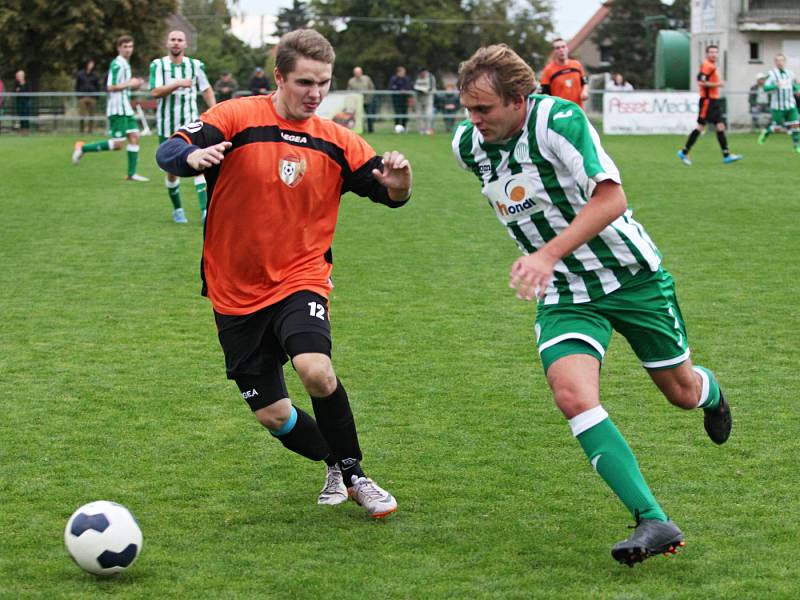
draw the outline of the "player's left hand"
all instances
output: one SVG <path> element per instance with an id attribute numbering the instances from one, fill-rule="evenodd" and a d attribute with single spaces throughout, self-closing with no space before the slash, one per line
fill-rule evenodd
<path id="1" fill-rule="evenodd" d="M 383 166 L 383 172 L 377 169 L 373 169 L 372 173 L 375 179 L 382 185 L 388 189 L 390 197 L 395 201 L 402 201 L 408 198 L 412 184 L 412 176 L 410 163 L 400 152 L 394 151 L 384 153 L 382 160 Z"/>
<path id="2" fill-rule="evenodd" d="M 514 262 L 511 269 L 509 286 L 517 291 L 517 297 L 528 301 L 544 297 L 545 292 L 553 278 L 554 268 L 557 261 L 552 259 L 546 253 L 540 250 L 532 254 L 521 257 Z"/>

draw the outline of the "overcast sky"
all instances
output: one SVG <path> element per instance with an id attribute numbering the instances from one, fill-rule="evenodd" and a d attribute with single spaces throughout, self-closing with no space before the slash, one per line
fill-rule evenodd
<path id="1" fill-rule="evenodd" d="M 292 6 L 292 0 L 239 0 L 238 7 L 234 11 L 247 17 L 243 22 L 234 21 L 234 32 L 240 37 L 257 45 L 261 34 L 261 15 L 265 15 L 264 24 L 265 33 L 269 35 L 271 20 L 267 17 L 272 17 L 282 8 Z M 601 5 L 601 0 L 552 0 L 555 33 L 568 39 L 573 36 Z"/>

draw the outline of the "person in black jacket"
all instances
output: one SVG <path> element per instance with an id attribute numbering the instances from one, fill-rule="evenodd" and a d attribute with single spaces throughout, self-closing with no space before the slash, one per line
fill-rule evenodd
<path id="1" fill-rule="evenodd" d="M 249 89 L 253 95 L 264 95 L 270 93 L 271 89 L 271 84 L 270 79 L 266 76 L 262 67 L 257 67 L 254 74 L 249 83 Z"/>
<path id="2" fill-rule="evenodd" d="M 100 80 L 95 70 L 95 61 L 91 59 L 86 62 L 85 67 L 77 72 L 75 78 L 75 91 L 86 93 L 98 93 L 102 90 Z M 93 130 L 93 119 L 97 102 L 97 97 L 93 95 L 89 96 L 81 96 L 78 101 L 78 109 L 80 117 L 80 132 L 84 133 L 85 128 L 90 135 Z"/>

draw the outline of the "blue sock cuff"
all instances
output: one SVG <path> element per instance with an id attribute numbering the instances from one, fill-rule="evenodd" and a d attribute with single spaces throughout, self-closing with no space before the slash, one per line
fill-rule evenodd
<path id="1" fill-rule="evenodd" d="M 288 434 L 294 427 L 297 421 L 298 417 L 297 412 L 294 406 L 292 406 L 290 416 L 286 423 L 278 430 L 270 430 L 270 433 L 274 436 L 279 437 Z"/>

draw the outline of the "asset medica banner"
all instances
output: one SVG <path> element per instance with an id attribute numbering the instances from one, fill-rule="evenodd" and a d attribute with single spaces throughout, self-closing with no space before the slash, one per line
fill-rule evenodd
<path id="1" fill-rule="evenodd" d="M 696 126 L 699 96 L 696 92 L 605 92 L 603 100 L 603 133 L 608 134 L 686 134 Z"/>

